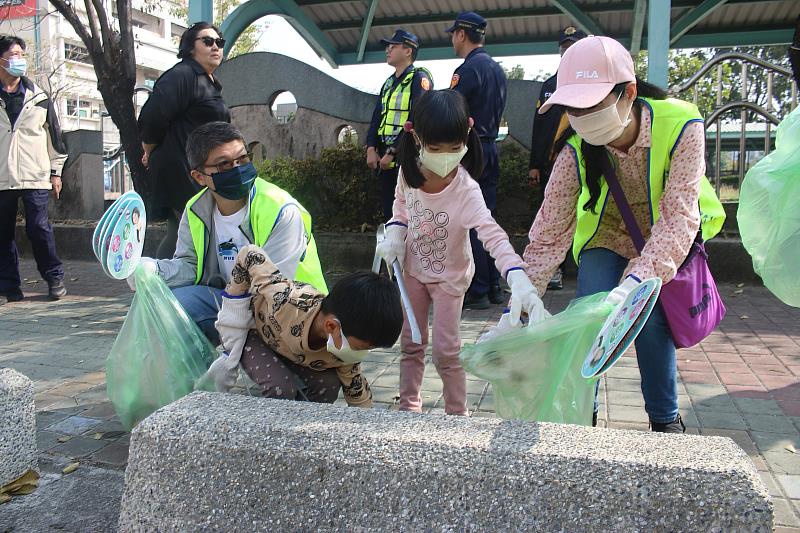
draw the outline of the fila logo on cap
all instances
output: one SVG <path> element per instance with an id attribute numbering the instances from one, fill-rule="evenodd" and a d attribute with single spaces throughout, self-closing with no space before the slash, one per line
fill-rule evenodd
<path id="1" fill-rule="evenodd" d="M 576 79 L 598 79 L 599 77 L 598 73 L 595 69 L 591 71 L 577 71 L 576 74 Z"/>

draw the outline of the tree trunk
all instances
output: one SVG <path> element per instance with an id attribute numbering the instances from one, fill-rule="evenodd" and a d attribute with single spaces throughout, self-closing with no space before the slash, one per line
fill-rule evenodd
<path id="1" fill-rule="evenodd" d="M 73 0 L 50 0 L 50 2 L 75 30 L 88 50 L 98 82 L 97 88 L 101 94 L 110 117 L 119 130 L 122 147 L 126 154 L 135 189 L 143 197 L 146 206 L 151 207 L 152 193 L 146 170 L 141 162 L 143 152 L 139 136 L 134 103 L 134 90 L 136 78 L 136 70 L 130 0 L 116 0 L 119 31 L 113 29 L 114 23 L 101 0 L 84 0 L 87 24 L 83 20 L 83 16 L 79 16 L 73 6 Z"/>

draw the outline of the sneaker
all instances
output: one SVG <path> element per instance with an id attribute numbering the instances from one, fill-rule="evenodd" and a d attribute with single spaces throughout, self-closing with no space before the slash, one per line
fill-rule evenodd
<path id="1" fill-rule="evenodd" d="M 49 290 L 48 295 L 51 300 L 58 300 L 67 294 L 67 291 L 64 285 L 62 280 L 55 280 L 51 281 L 48 281 Z"/>
<path id="2" fill-rule="evenodd" d="M 467 308 L 475 310 L 482 310 L 489 309 L 491 304 L 488 295 L 484 294 L 485 295 L 475 296 L 468 293 L 465 297 L 463 305 L 463 308 Z"/>
<path id="3" fill-rule="evenodd" d="M 24 299 L 24 295 L 19 287 L 11 289 L 0 291 L 0 296 L 4 296 L 8 302 L 16 302 L 20 301 Z"/>
<path id="4" fill-rule="evenodd" d="M 650 427 L 652 432 L 675 433 L 685 433 L 686 428 L 679 413 L 674 420 L 666 423 L 662 423 L 650 422 Z"/>
<path id="5" fill-rule="evenodd" d="M 506 296 L 502 288 L 498 284 L 490 287 L 488 295 L 488 298 L 491 304 L 498 305 L 506 303 Z"/>
<path id="6" fill-rule="evenodd" d="M 563 290 L 563 271 L 559 268 L 554 274 L 548 284 L 548 290 Z"/>

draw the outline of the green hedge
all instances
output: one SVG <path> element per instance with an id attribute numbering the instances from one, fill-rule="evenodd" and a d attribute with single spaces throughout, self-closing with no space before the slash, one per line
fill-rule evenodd
<path id="1" fill-rule="evenodd" d="M 313 216 L 315 227 L 321 229 L 342 229 L 355 230 L 366 224 L 373 227 L 381 221 L 379 190 L 377 177 L 366 165 L 365 148 L 342 144 L 337 147 L 324 149 L 319 158 L 295 159 L 284 157 L 263 161 L 258 168 L 261 177 L 283 188 L 296 197 Z M 513 141 L 507 140 L 500 145 L 500 179 L 498 185 L 498 197 L 497 220 L 509 233 L 527 232 L 533 218 L 534 208 L 538 206 L 538 194 L 527 186 L 529 152 Z"/>

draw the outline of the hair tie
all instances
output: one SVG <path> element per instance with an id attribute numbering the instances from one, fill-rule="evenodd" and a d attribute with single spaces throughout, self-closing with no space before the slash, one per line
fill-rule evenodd
<path id="1" fill-rule="evenodd" d="M 413 123 L 410 121 L 406 121 L 403 126 L 404 131 L 410 134 L 413 128 Z"/>

